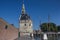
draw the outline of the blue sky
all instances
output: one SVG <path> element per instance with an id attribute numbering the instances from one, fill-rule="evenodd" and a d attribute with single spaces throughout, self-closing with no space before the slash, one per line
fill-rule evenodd
<path id="1" fill-rule="evenodd" d="M 55 24 L 60 25 L 60 0 L 24 0 L 25 7 L 26 11 L 28 14 L 28 16 L 29 14 L 33 22 L 33 27 L 34 29 L 38 29 L 39 27 L 40 19 L 41 21 L 41 23 L 46 22 L 48 22 L 48 14 L 50 14 L 50 22 L 57 23 Z M 16 25 L 14 26 L 18 28 L 19 26 L 18 27 L 19 23 L 19 20 L 18 20 L 21 13 L 22 5 L 22 0 L 0 0 L 0 17 L 1 17 L 9 23 L 12 24 Z"/>

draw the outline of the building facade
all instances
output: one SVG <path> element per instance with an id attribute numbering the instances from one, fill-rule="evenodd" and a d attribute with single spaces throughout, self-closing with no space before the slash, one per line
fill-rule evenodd
<path id="1" fill-rule="evenodd" d="M 19 29 L 15 28 L 15 26 L 10 24 L 4 20 L 5 19 L 0 18 L 0 40 L 16 40 L 14 39 L 18 38 L 18 30 Z"/>
<path id="2" fill-rule="evenodd" d="M 33 33 L 32 25 L 33 27 L 32 21 L 29 15 L 26 13 L 24 4 L 23 2 L 22 8 L 21 15 L 19 19 L 19 23 L 20 27 L 19 30 L 21 35 L 30 35 L 32 33 Z"/>

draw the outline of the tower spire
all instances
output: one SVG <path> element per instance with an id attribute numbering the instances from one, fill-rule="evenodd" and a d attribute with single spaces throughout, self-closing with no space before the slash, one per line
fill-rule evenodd
<path id="1" fill-rule="evenodd" d="M 24 0 L 23 0 L 22 9 L 22 14 L 25 14 L 25 11 Z"/>

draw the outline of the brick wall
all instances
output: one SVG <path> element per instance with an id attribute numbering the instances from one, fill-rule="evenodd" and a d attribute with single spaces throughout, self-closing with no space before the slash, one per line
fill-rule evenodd
<path id="1" fill-rule="evenodd" d="M 0 19 L 0 40 L 13 40 L 17 38 L 18 36 L 18 32 L 17 28 L 16 28 L 12 25 L 8 23 L 4 20 L 1 18 Z M 6 26 L 7 24 L 7 28 L 5 28 Z"/>

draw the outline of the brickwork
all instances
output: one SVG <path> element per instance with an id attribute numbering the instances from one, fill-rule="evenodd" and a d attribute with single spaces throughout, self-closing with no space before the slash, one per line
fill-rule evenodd
<path id="1" fill-rule="evenodd" d="M 12 25 L 8 23 L 4 20 L 1 18 L 0 19 L 0 40 L 13 40 L 17 38 L 18 36 L 18 32 L 17 28 L 16 28 Z M 5 27 L 7 24 L 7 30 Z"/>

